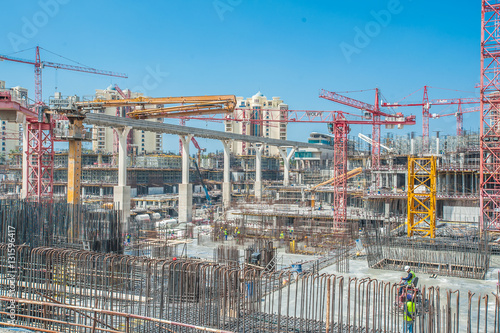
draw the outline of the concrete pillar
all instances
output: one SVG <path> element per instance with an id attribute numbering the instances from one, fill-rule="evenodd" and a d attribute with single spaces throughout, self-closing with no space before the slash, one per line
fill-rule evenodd
<path id="1" fill-rule="evenodd" d="M 104 188 L 102 187 L 99 188 L 100 197 L 103 197 L 104 195 Z"/>
<path id="2" fill-rule="evenodd" d="M 84 186 L 82 186 L 81 189 L 82 194 L 82 198 L 84 198 L 86 194 L 86 191 Z"/>
<path id="3" fill-rule="evenodd" d="M 455 195 L 459 194 L 457 192 L 457 172 L 454 172 L 454 195 Z"/>
<path id="4" fill-rule="evenodd" d="M 449 194 L 449 172 L 446 172 L 445 175 L 445 193 L 448 194 Z"/>
<path id="5" fill-rule="evenodd" d="M 437 132 L 436 143 L 436 155 L 439 155 L 440 153 L 440 143 L 439 132 Z"/>
<path id="6" fill-rule="evenodd" d="M 288 155 L 287 154 L 286 148 L 280 148 L 280 150 L 279 151 L 284 163 L 284 176 L 283 185 L 285 186 L 289 186 L 290 181 L 289 179 L 290 161 L 295 152 L 297 148 L 293 147 Z"/>
<path id="7" fill-rule="evenodd" d="M 224 208 L 228 208 L 230 205 L 232 192 L 231 194 L 230 164 L 230 140 L 221 140 L 224 148 L 224 161 L 223 182 L 223 186 L 222 190 L 223 198 L 223 202 Z"/>
<path id="8" fill-rule="evenodd" d="M 389 219 L 390 213 L 390 204 L 391 203 L 387 202 L 385 204 L 385 209 L 384 213 L 386 221 Z"/>
<path id="9" fill-rule="evenodd" d="M 465 174 L 466 173 L 462 172 L 462 195 L 465 195 L 465 187 L 466 189 L 465 180 Z"/>
<path id="10" fill-rule="evenodd" d="M 192 136 L 191 134 L 186 136 L 179 136 L 182 143 L 182 182 L 179 186 L 179 222 L 192 222 L 192 184 L 189 183 L 189 167 L 190 161 L 189 150 L 189 146 Z"/>
<path id="11" fill-rule="evenodd" d="M 471 194 L 474 194 L 475 192 L 474 180 L 475 176 L 473 175 L 475 175 L 473 171 L 470 176 L 471 180 L 470 182 L 471 190 Z"/>
<path id="12" fill-rule="evenodd" d="M 398 177 L 397 173 L 394 173 L 393 176 L 393 192 L 396 193 L 397 191 L 397 175 Z"/>
<path id="13" fill-rule="evenodd" d="M 439 193 L 441 192 L 441 188 L 442 184 L 439 173 L 437 173 L 436 178 L 436 192 Z"/>
<path id="14" fill-rule="evenodd" d="M 404 188 L 407 193 L 408 191 L 408 180 L 409 182 L 408 177 L 408 171 L 406 171 L 405 174 L 405 179 Z"/>
<path id="15" fill-rule="evenodd" d="M 255 147 L 256 156 L 255 167 L 256 172 L 254 190 L 255 199 L 259 201 L 262 199 L 262 169 L 261 171 L 262 165 L 261 166 L 262 156 L 262 152 L 264 147 L 265 146 L 261 144 L 257 144 Z"/>
<path id="16" fill-rule="evenodd" d="M 118 186 L 114 186 L 114 201 L 119 207 L 121 211 L 122 223 L 122 232 L 128 232 L 129 228 L 130 206 L 131 195 L 130 186 L 126 186 L 127 176 L 127 137 L 131 128 L 129 127 L 115 129 L 118 137 L 119 148 L 118 151 Z"/>

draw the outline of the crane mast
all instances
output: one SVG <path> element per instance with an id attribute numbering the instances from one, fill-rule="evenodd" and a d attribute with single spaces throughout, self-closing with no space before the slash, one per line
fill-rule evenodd
<path id="1" fill-rule="evenodd" d="M 27 118 L 25 147 L 27 170 L 23 176 L 25 189 L 25 195 L 28 199 L 52 201 L 53 197 L 54 144 L 54 119 L 48 117 L 44 119 L 42 92 L 42 69 L 46 67 L 67 70 L 103 75 L 118 77 L 127 78 L 126 74 L 107 71 L 88 67 L 76 66 L 45 61 L 41 61 L 39 45 L 35 51 L 35 61 L 4 55 L 0 55 L 0 60 L 29 64 L 34 66 L 35 80 L 35 104 L 32 111 L 37 114 L 37 119 Z M 78 144 L 70 142 L 70 152 L 78 153 Z M 78 168 L 78 159 L 68 173 L 79 173 Z M 77 189 L 72 185 L 68 184 L 68 187 L 73 187 L 74 197 L 71 201 L 79 200 L 79 194 L 76 194 Z"/>

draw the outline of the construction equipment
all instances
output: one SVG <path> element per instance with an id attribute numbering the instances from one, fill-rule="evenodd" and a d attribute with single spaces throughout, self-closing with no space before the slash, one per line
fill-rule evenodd
<path id="1" fill-rule="evenodd" d="M 23 176 L 26 180 L 26 198 L 40 200 L 45 199 L 51 201 L 53 196 L 54 145 L 55 139 L 53 135 L 54 121 L 50 116 L 42 111 L 42 68 L 48 67 L 109 76 L 127 78 L 126 74 L 100 70 L 93 68 L 41 61 L 40 54 L 40 48 L 36 46 L 35 61 L 18 58 L 5 55 L 0 55 L 0 60 L 5 60 L 9 61 L 34 65 L 35 73 L 35 105 L 33 106 L 31 114 L 36 114 L 36 117 L 27 117 L 27 128 L 25 128 L 27 145 L 24 149 L 27 155 L 27 171 Z M 78 143 L 70 144 L 70 151 L 78 152 L 82 148 L 78 149 Z M 75 172 L 78 172 L 77 168 L 68 169 L 68 175 Z M 79 194 L 74 198 L 79 200 Z"/>
<path id="2" fill-rule="evenodd" d="M 480 224 L 481 230 L 500 232 L 500 158 L 499 154 L 500 148 L 500 83 L 499 79 L 500 67 L 500 42 L 499 38 L 500 32 L 500 0 L 482 0 L 481 23 L 481 49 L 480 106 L 480 211 Z"/>
<path id="3" fill-rule="evenodd" d="M 383 124 L 386 125 L 395 125 L 399 127 L 403 125 L 415 125 L 415 116 L 411 115 L 406 117 L 401 116 L 395 117 L 388 117 L 383 121 L 377 116 L 378 120 L 348 120 L 345 116 L 350 114 L 341 111 L 337 111 L 334 121 L 328 125 L 328 129 L 334 136 L 334 175 L 342 175 L 347 173 L 347 148 L 348 134 L 350 130 L 349 124 L 371 124 L 379 126 Z M 346 232 L 347 212 L 347 177 L 340 177 L 338 182 L 334 188 L 333 207 L 335 212 L 334 217 L 333 226 L 342 233 Z M 364 109 L 370 110 L 368 107 Z"/>
<path id="4" fill-rule="evenodd" d="M 311 188 L 306 190 L 307 191 L 312 192 L 311 199 L 311 207 L 315 208 L 315 195 L 316 189 L 322 186 L 331 185 L 336 185 L 345 179 L 345 180 L 349 179 L 358 175 L 362 172 L 362 168 L 356 168 L 344 174 L 335 176 L 326 181 L 323 182 L 316 185 Z"/>
<path id="5" fill-rule="evenodd" d="M 463 124 L 463 114 L 468 113 L 476 112 L 480 111 L 480 107 L 467 108 L 469 109 L 462 110 L 461 104 L 458 104 L 458 108 L 457 112 L 453 113 L 445 114 L 431 114 L 431 118 L 436 119 L 437 119 L 448 116 L 455 116 L 457 120 L 456 123 L 456 135 L 460 137 L 464 135 Z"/>
<path id="6" fill-rule="evenodd" d="M 214 95 L 212 96 L 167 97 L 157 98 L 143 97 L 139 97 L 131 99 L 115 100 L 98 100 L 77 103 L 79 107 L 95 109 L 109 107 L 132 106 L 136 108 L 127 114 L 130 118 L 140 119 L 181 117 L 196 116 L 210 114 L 217 114 L 232 113 L 236 104 L 236 97 L 233 95 Z M 166 104 L 179 104 L 171 107 L 162 107 Z M 146 106 L 151 106 L 151 108 L 146 108 Z"/>
<path id="7" fill-rule="evenodd" d="M 436 186 L 437 182 L 436 156 L 418 158 L 409 156 L 408 161 L 408 188 L 407 229 L 408 237 L 416 235 L 433 238 L 435 237 L 436 221 Z"/>
<path id="8" fill-rule="evenodd" d="M 200 165 L 201 159 L 201 153 L 206 151 L 206 148 L 201 148 L 198 143 L 194 136 L 193 138 L 192 136 L 191 140 L 196 149 L 198 150 L 197 155 L 197 161 L 198 165 Z"/>
<path id="9" fill-rule="evenodd" d="M 423 153 L 427 153 L 429 149 L 429 119 L 431 115 L 429 111 L 431 106 L 446 105 L 455 105 L 472 104 L 476 104 L 481 101 L 477 98 L 462 98 L 440 99 L 435 99 L 429 100 L 428 95 L 428 88 L 433 88 L 428 86 L 423 86 L 423 98 L 422 102 L 402 104 L 398 102 L 394 103 L 389 103 L 385 102 L 381 103 L 381 107 L 390 107 L 392 108 L 401 107 L 422 106 L 422 139 Z M 414 94 L 415 92 L 403 98 L 403 100 Z M 421 90 L 419 88 L 416 92 Z"/>
<path id="10" fill-rule="evenodd" d="M 204 182 L 202 175 L 199 169 L 199 165 L 201 160 L 201 152 L 206 151 L 206 148 L 201 148 L 198 143 L 194 137 L 192 137 L 191 140 L 198 151 L 197 154 L 197 162 L 195 159 L 194 162 L 195 166 L 198 174 L 200 178 L 200 181 L 202 185 L 205 192 L 206 198 L 209 205 L 210 206 L 212 205 L 211 200 L 207 187 Z"/>
<path id="11" fill-rule="evenodd" d="M 122 98 L 123 99 L 129 99 L 131 98 L 131 94 L 130 90 L 127 90 L 127 94 L 124 93 L 120 87 L 116 84 L 114 86 L 116 90 Z M 133 136 L 131 131 L 127 136 L 127 152 L 128 154 L 132 153 Z M 116 115 L 120 117 L 126 117 L 129 112 L 131 111 L 131 107 L 128 106 L 123 108 L 124 113 L 120 113 L 120 107 L 116 107 Z M 114 137 L 114 153 L 118 152 L 118 134 L 115 130 Z"/>
<path id="12" fill-rule="evenodd" d="M 210 207 L 212 204 L 210 196 L 208 191 L 207 186 L 206 186 L 201 173 L 199 169 L 198 162 L 197 164 L 196 160 L 193 160 L 194 163 L 203 188 L 205 192 L 207 202 Z"/>
<path id="13" fill-rule="evenodd" d="M 45 61 L 41 61 L 40 56 L 40 47 L 36 45 L 35 61 L 18 58 L 5 55 L 0 55 L 0 60 L 5 60 L 9 61 L 34 65 L 35 71 L 35 104 L 39 105 L 43 104 L 42 99 L 42 83 L 41 79 L 42 73 L 42 68 L 48 67 L 57 69 L 61 69 L 89 73 L 103 75 L 116 77 L 127 78 L 128 76 L 123 73 L 119 73 L 108 71 L 87 67 L 78 66 L 56 63 Z"/>
<path id="14" fill-rule="evenodd" d="M 404 121 L 404 117 L 401 113 L 395 114 L 390 114 L 380 111 L 380 93 L 378 87 L 375 90 L 375 103 L 372 105 L 332 92 L 321 89 L 319 97 L 361 110 L 365 112 L 364 117 L 371 120 L 372 130 L 372 139 L 374 143 L 372 146 L 372 164 L 371 168 L 374 170 L 379 170 L 380 166 L 380 140 L 381 120 L 384 116 L 388 121 L 393 120 Z M 379 174 L 377 173 L 373 180 L 372 186 L 375 187 L 379 185 Z M 399 126 L 403 126 L 401 121 L 399 122 Z M 388 123 L 383 123 L 389 125 Z"/>
<path id="15" fill-rule="evenodd" d="M 358 133 L 358 137 L 364 141 L 372 145 L 375 144 L 373 140 L 365 135 L 361 133 Z M 392 148 L 388 148 L 387 146 L 380 144 L 380 147 L 383 148 L 389 152 L 393 151 L 392 150 Z"/>
<path id="16" fill-rule="evenodd" d="M 86 102 L 78 102 L 74 105 L 65 109 L 58 109 L 57 112 L 63 113 L 70 121 L 70 125 L 74 133 L 80 133 L 84 132 L 82 120 L 87 112 L 94 109 L 100 109 L 108 107 L 130 107 L 134 106 L 137 108 L 127 113 L 127 115 L 137 119 L 160 118 L 177 117 L 180 115 L 194 115 L 218 113 L 231 113 L 236 103 L 236 99 L 234 95 L 218 95 L 213 96 L 172 97 L 160 98 L 137 97 L 133 99 L 127 98 L 120 100 L 97 100 Z M 68 202 L 72 203 L 76 203 L 80 200 L 81 178 L 81 162 L 81 139 L 67 137 L 70 142 L 70 150 L 68 158 L 68 164 L 70 168 L 68 172 Z M 156 106 L 166 104 L 180 104 L 167 108 L 154 108 Z M 208 192 L 204 186 L 207 196 L 207 200 L 209 200 Z M 199 147 L 195 139 L 195 146 Z M 148 105 L 152 108 L 146 108 Z"/>

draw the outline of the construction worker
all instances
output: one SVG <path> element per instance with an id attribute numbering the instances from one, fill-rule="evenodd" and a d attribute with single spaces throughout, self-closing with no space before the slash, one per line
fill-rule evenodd
<path id="1" fill-rule="evenodd" d="M 225 229 L 224 232 L 225 239 L 227 242 L 227 229 Z"/>
<path id="2" fill-rule="evenodd" d="M 412 286 L 413 281 L 416 275 L 415 274 L 410 268 L 410 266 L 405 266 L 404 270 L 408 273 L 407 277 L 405 278 L 402 277 L 401 280 L 401 286 L 398 294 L 400 297 L 405 286 L 408 287 Z"/>
<path id="3" fill-rule="evenodd" d="M 284 233 L 282 230 L 280 233 L 280 243 L 283 244 L 284 242 Z"/>
<path id="4" fill-rule="evenodd" d="M 406 300 L 405 304 L 403 308 L 403 333 L 413 333 L 413 328 L 416 315 L 416 306 L 414 302 L 411 294 L 407 294 Z"/>

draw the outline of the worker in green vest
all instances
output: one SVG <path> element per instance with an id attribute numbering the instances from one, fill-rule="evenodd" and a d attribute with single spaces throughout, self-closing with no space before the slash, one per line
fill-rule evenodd
<path id="1" fill-rule="evenodd" d="M 410 266 L 405 266 L 405 270 L 408 274 L 406 278 L 401 278 L 401 281 L 402 283 L 398 294 L 400 297 L 405 286 L 408 287 L 412 286 L 413 281 L 415 278 L 415 273 L 411 270 Z"/>
<path id="2" fill-rule="evenodd" d="M 416 315 L 416 306 L 412 298 L 412 294 L 408 294 L 406 300 L 405 304 L 403 308 L 403 333 L 413 333 L 413 328 Z"/>
<path id="3" fill-rule="evenodd" d="M 224 232 L 225 239 L 227 242 L 227 229 L 225 229 Z"/>

